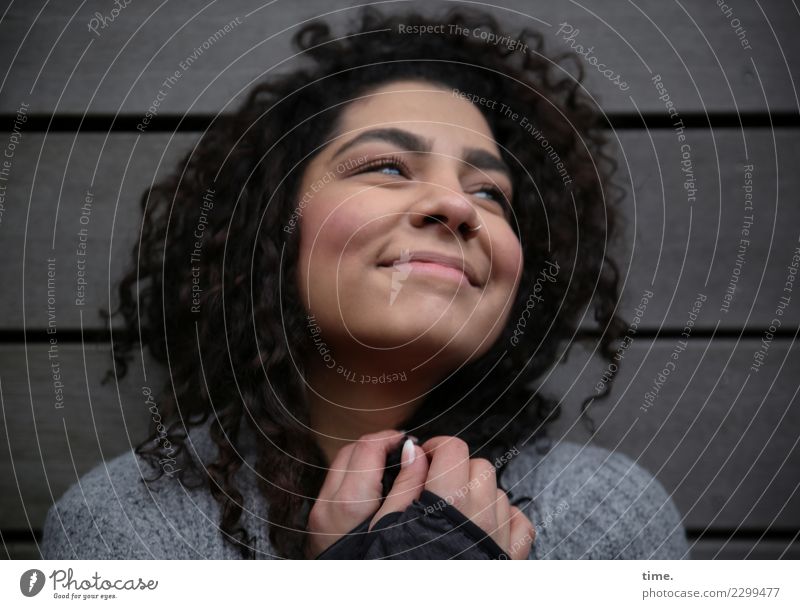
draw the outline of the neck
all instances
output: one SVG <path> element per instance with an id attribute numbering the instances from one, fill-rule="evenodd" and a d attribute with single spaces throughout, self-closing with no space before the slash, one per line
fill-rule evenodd
<path id="1" fill-rule="evenodd" d="M 399 368 L 395 357 L 392 368 L 381 364 L 381 360 L 374 358 L 370 361 L 366 358 L 354 361 L 351 357 L 346 364 L 339 358 L 326 362 L 313 353 L 307 371 L 307 393 L 309 405 L 311 426 L 329 465 L 342 447 L 357 440 L 363 435 L 389 429 L 401 430 L 420 405 L 436 380 L 431 371 L 422 369 L 412 370 L 412 366 Z"/>

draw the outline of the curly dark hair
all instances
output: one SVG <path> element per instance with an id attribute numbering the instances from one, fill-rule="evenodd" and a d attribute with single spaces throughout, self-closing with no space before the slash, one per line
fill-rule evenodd
<path id="1" fill-rule="evenodd" d="M 560 402 L 531 389 L 531 383 L 553 364 L 564 341 L 572 345 L 580 319 L 589 306 L 600 326 L 599 353 L 611 362 L 612 344 L 626 329 L 617 315 L 619 270 L 607 253 L 618 228 L 618 188 L 611 183 L 615 169 L 602 114 L 582 89 L 583 69 L 575 55 L 546 56 L 541 34 L 525 29 L 507 39 L 528 45 L 525 50 L 489 42 L 481 32 L 505 35 L 494 16 L 458 7 L 435 19 L 415 12 L 389 16 L 368 7 L 348 36 L 335 36 L 326 22 L 315 21 L 302 27 L 293 38 L 304 65 L 255 85 L 235 114 L 217 116 L 173 173 L 142 195 L 143 222 L 131 269 L 120 282 L 118 313 L 124 317 L 125 331 L 111 336 L 118 373 L 123 376 L 134 345 L 146 346 L 156 361 L 169 366 L 170 376 L 158 398 L 170 441 L 184 461 L 180 474 L 182 483 L 207 484 L 221 507 L 221 532 L 247 558 L 255 555 L 240 521 L 243 497 L 233 480 L 242 463 L 239 432 L 243 423 L 261 436 L 254 468 L 269 508 L 269 540 L 282 558 L 302 558 L 308 514 L 326 474 L 325 459 L 311 432 L 303 378 L 305 360 L 312 348 L 296 278 L 299 235 L 282 230 L 297 204 L 300 178 L 312 155 L 336 130 L 337 120 L 349 101 L 393 80 L 417 79 L 502 102 L 533 121 L 543 138 L 535 138 L 507 114 L 479 105 L 514 176 L 513 225 L 523 251 L 524 271 L 507 326 L 487 354 L 463 367 L 432 391 L 404 428 L 421 439 L 437 435 L 455 435 L 467 442 L 473 455 L 488 458 L 545 435 L 548 424 L 559 416 Z M 207 470 L 190 460 L 184 442 L 189 429 L 210 419 L 210 435 L 219 451 Z M 535 278 L 549 259 L 564 269 L 555 282 L 544 282 L 540 295 L 545 305 L 528 317 L 522 335 L 512 333 L 525 312 Z M 210 192 L 214 200 L 201 236 L 202 253 L 193 269 L 187 260 L 196 246 L 199 205 Z M 164 451 L 153 422 L 150 436 L 136 451 L 154 462 Z M 406 27 L 447 24 L 434 35 L 408 35 Z M 202 278 L 201 315 L 193 307 L 193 274 Z M 450 24 L 461 26 L 473 35 L 448 34 Z M 563 68 L 570 61 L 577 75 Z"/>

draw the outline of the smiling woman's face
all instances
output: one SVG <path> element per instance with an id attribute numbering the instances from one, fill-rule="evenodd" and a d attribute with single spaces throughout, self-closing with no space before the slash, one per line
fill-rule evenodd
<path id="1" fill-rule="evenodd" d="M 473 104 L 455 96 L 451 90 L 420 81 L 398 81 L 375 89 L 343 110 L 336 136 L 311 161 L 304 172 L 298 202 L 301 212 L 298 280 L 303 301 L 338 360 L 346 362 L 349 350 L 373 351 L 373 357 L 390 355 L 406 362 L 432 357 L 446 369 L 461 365 L 485 353 L 499 336 L 508 318 L 522 270 L 521 246 L 510 223 L 511 177 L 500 156 L 488 123 Z"/>

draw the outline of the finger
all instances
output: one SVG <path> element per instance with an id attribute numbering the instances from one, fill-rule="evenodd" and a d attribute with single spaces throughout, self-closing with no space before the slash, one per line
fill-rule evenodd
<path id="1" fill-rule="evenodd" d="M 437 436 L 425 442 L 422 446 L 430 462 L 425 488 L 445 499 L 449 497 L 454 504 L 458 498 L 464 494 L 469 479 L 470 463 L 468 445 L 461 439 L 451 436 Z"/>
<path id="2" fill-rule="evenodd" d="M 401 457 L 401 469 L 387 497 L 370 524 L 370 530 L 384 516 L 393 512 L 403 512 L 414 500 L 418 499 L 423 489 L 428 472 L 428 463 L 422 448 L 413 444 L 412 440 L 406 440 Z"/>
<path id="3" fill-rule="evenodd" d="M 363 436 L 356 442 L 348 463 L 337 494 L 349 500 L 372 500 L 379 501 L 382 497 L 382 481 L 388 453 L 395 449 L 397 445 L 403 437 L 402 433 L 395 430 L 389 430 Z"/>
<path id="4" fill-rule="evenodd" d="M 470 493 L 471 497 L 480 504 L 481 508 L 485 506 L 493 505 L 497 497 L 496 472 L 495 468 L 487 459 L 477 458 L 469 461 L 470 469 L 470 480 L 474 481 Z"/>
<path id="5" fill-rule="evenodd" d="M 511 506 L 511 517 L 510 536 L 509 555 L 511 559 L 523 560 L 528 559 L 536 535 L 534 526 L 521 510 L 515 506 Z"/>
<path id="6" fill-rule="evenodd" d="M 495 510 L 497 526 L 497 533 L 495 537 L 496 542 L 505 550 L 509 548 L 511 535 L 510 530 L 510 524 L 511 516 L 509 499 L 506 493 L 501 489 L 497 489 L 496 493 Z"/>
<path id="7" fill-rule="evenodd" d="M 334 496 L 340 487 L 341 483 L 344 478 L 351 455 L 355 447 L 354 442 L 341 448 L 330 465 L 322 486 L 318 495 L 318 499 L 326 499 Z"/>
<path id="8" fill-rule="evenodd" d="M 496 509 L 497 492 L 495 470 L 491 463 L 485 459 L 478 458 L 470 460 L 469 464 L 470 468 L 469 480 L 470 480 L 468 500 L 462 507 L 462 511 L 479 526 L 494 537 L 497 528 Z"/>

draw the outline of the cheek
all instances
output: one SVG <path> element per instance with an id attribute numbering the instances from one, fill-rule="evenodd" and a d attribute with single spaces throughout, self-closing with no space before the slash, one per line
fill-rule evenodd
<path id="1" fill-rule="evenodd" d="M 365 244 L 374 239 L 374 235 L 380 232 L 377 225 L 381 224 L 369 211 L 368 207 L 355 200 L 340 203 L 341 199 L 333 195 L 323 195 L 317 200 L 313 210 L 303 220 L 301 250 L 322 266 L 336 265 L 343 261 L 339 258 L 344 258 L 361 249 Z"/>
<path id="2" fill-rule="evenodd" d="M 499 285 L 504 287 L 504 291 L 515 293 L 521 277 L 523 259 L 521 246 L 513 230 L 509 227 L 503 227 L 494 233 L 491 240 L 492 276 Z"/>
<path id="3" fill-rule="evenodd" d="M 347 289 L 352 279 L 360 277 L 364 268 L 375 254 L 373 246 L 385 231 L 385 220 L 370 211 L 372 207 L 354 199 L 341 203 L 345 195 L 339 196 L 332 190 L 328 193 L 319 193 L 309 205 L 301 220 L 301 237 L 298 275 L 306 306 L 309 306 L 308 298 L 317 303 L 315 308 L 336 298 L 337 290 Z"/>
<path id="4" fill-rule="evenodd" d="M 493 300 L 495 308 L 492 322 L 499 319 L 500 323 L 496 328 L 496 333 L 500 333 L 508 320 L 516 298 L 522 274 L 523 258 L 521 246 L 513 230 L 505 229 L 498 238 L 492 240 L 492 278 L 495 287 Z"/>

